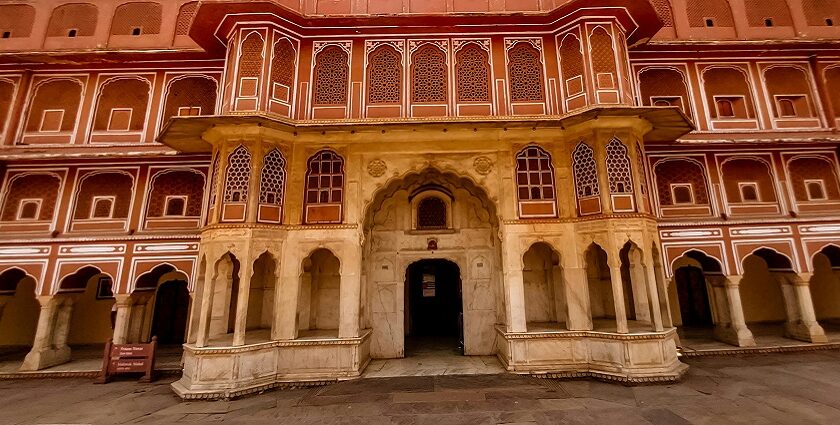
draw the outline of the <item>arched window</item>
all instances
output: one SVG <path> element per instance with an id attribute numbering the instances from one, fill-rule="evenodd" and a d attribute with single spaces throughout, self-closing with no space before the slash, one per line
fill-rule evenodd
<path id="1" fill-rule="evenodd" d="M 142 131 L 146 123 L 146 115 L 151 87 L 148 80 L 136 78 L 124 78 L 118 77 L 106 81 L 101 87 L 94 122 L 94 131 Z"/>
<path id="2" fill-rule="evenodd" d="M 25 4 L 6 4 L 0 6 L 0 33 L 3 38 L 25 38 L 31 35 L 35 17 L 35 7 Z"/>
<path id="3" fill-rule="evenodd" d="M 314 71 L 314 83 L 313 87 L 314 91 L 313 102 L 316 105 L 346 105 L 348 96 L 348 83 L 349 75 L 348 54 L 340 46 L 330 46 L 325 48 L 316 55 Z"/>
<path id="4" fill-rule="evenodd" d="M 198 1 L 194 1 L 183 4 L 180 8 L 176 23 L 176 35 L 188 35 L 189 31 L 198 8 Z"/>
<path id="5" fill-rule="evenodd" d="M 418 204 L 417 209 L 417 228 L 420 230 L 426 230 L 445 229 L 447 226 L 447 205 L 443 200 L 435 196 L 431 196 L 421 200 Z"/>
<path id="6" fill-rule="evenodd" d="M 123 4 L 117 7 L 115 11 L 111 29 L 111 35 L 133 35 L 137 36 L 147 34 L 159 34 L 162 20 L 162 8 L 160 4 L 152 2 L 133 2 Z"/>
<path id="7" fill-rule="evenodd" d="M 241 45 L 238 63 L 239 80 L 238 85 L 239 89 L 237 94 L 241 97 L 255 97 L 259 96 L 260 86 L 259 81 L 262 74 L 263 64 L 263 40 L 259 33 L 255 32 L 251 32 L 246 36 Z"/>
<path id="8" fill-rule="evenodd" d="M 474 43 L 471 43 L 461 49 L 456 54 L 456 78 L 457 98 L 458 102 L 490 102 L 491 98 L 490 91 L 490 69 L 488 52 Z"/>
<path id="9" fill-rule="evenodd" d="M 617 139 L 613 139 L 607 144 L 606 149 L 607 155 L 606 162 L 610 188 L 610 193 L 615 194 L 620 194 L 633 193 L 633 187 L 630 162 L 627 148 L 622 142 Z"/>
<path id="10" fill-rule="evenodd" d="M 94 4 L 86 3 L 72 3 L 70 4 L 60 5 L 53 10 L 48 26 L 47 33 L 47 37 L 62 37 L 93 36 L 97 25 L 97 19 L 98 9 Z"/>
<path id="11" fill-rule="evenodd" d="M 296 52 L 291 42 L 285 38 L 281 38 L 275 42 L 272 54 L 271 64 L 272 98 L 278 99 L 285 102 L 290 102 L 295 77 L 296 65 Z"/>
<path id="12" fill-rule="evenodd" d="M 204 175 L 196 170 L 188 169 L 178 169 L 159 172 L 153 176 L 147 209 L 147 216 L 152 218 L 170 216 L 199 217 L 201 213 L 205 182 Z"/>
<path id="13" fill-rule="evenodd" d="M 647 68 L 638 73 L 639 83 L 639 91 L 643 105 L 664 106 L 676 106 L 680 108 L 685 112 L 690 114 L 688 99 L 688 88 L 684 74 L 678 70 L 667 68 Z"/>
<path id="14" fill-rule="evenodd" d="M 382 45 L 371 52 L 368 59 L 368 93 L 367 104 L 398 104 L 401 102 L 402 82 L 402 59 L 400 53 L 396 51 L 393 47 L 386 45 Z"/>
<path id="15" fill-rule="evenodd" d="M 433 44 L 426 44 L 415 51 L 412 57 L 412 97 L 411 101 L 414 103 L 443 103 L 447 102 L 447 94 L 448 84 L 446 55 L 440 48 Z"/>
<path id="16" fill-rule="evenodd" d="M 670 158 L 656 163 L 653 171 L 656 179 L 656 187 L 659 205 L 670 206 L 681 204 L 708 205 L 709 201 L 704 168 L 698 163 L 688 159 L 678 158 Z"/>
<path id="17" fill-rule="evenodd" d="M 285 170 L 285 160 L 281 152 L 277 149 L 273 149 L 265 155 L 261 173 L 260 188 L 260 203 L 265 204 L 279 206 L 283 205 L 285 181 L 286 177 Z"/>
<path id="18" fill-rule="evenodd" d="M 729 203 L 748 202 L 776 202 L 775 180 L 769 162 L 760 158 L 744 157 L 726 159 L 721 166 L 724 190 Z"/>
<path id="19" fill-rule="evenodd" d="M 613 90 L 618 88 L 617 77 L 617 69 L 615 57 L 615 50 L 613 47 L 613 40 L 610 34 L 604 28 L 599 26 L 594 30 L 589 38 L 591 48 L 590 51 L 592 61 L 593 71 L 595 78 L 596 88 L 600 90 Z"/>
<path id="20" fill-rule="evenodd" d="M 531 146 L 520 151 L 516 158 L 516 168 L 518 195 L 520 201 L 527 200 L 551 200 L 555 199 L 555 187 L 554 172 L 550 155 L 542 149 L 535 146 Z"/>
<path id="21" fill-rule="evenodd" d="M 598 196 L 600 195 L 600 188 L 598 183 L 597 166 L 594 156 L 594 151 L 585 143 L 579 143 L 573 154 L 573 168 L 576 187 L 577 198 L 581 199 Z"/>
<path id="22" fill-rule="evenodd" d="M 210 177 L 210 185 L 209 208 L 215 208 L 216 201 L 217 195 L 217 186 L 218 188 L 217 180 L 219 176 L 220 172 L 220 159 L 221 155 L 217 153 L 214 157 Z"/>
<path id="23" fill-rule="evenodd" d="M 17 174 L 10 179 L 2 211 L 2 221 L 13 221 L 17 219 L 46 220 L 52 220 L 62 180 L 58 176 L 51 174 L 29 174 L 23 175 Z"/>
<path id="24" fill-rule="evenodd" d="M 514 102 L 540 102 L 544 100 L 543 75 L 543 70 L 540 50 L 526 42 L 519 42 L 508 51 L 508 67 L 510 99 Z"/>
<path id="25" fill-rule="evenodd" d="M 36 85 L 29 109 L 25 129 L 27 133 L 47 132 L 56 133 L 68 133 L 73 131 L 75 127 L 82 97 L 83 85 L 81 81 L 73 79 L 60 79 L 41 82 Z"/>
<path id="26" fill-rule="evenodd" d="M 325 150 L 317 153 L 309 159 L 306 176 L 306 194 L 305 198 L 306 208 L 306 223 L 331 222 L 341 222 L 341 207 L 343 200 L 344 174 L 343 160 L 336 152 Z"/>
<path id="27" fill-rule="evenodd" d="M 170 83 L 167 92 L 162 123 L 165 123 L 170 117 L 181 116 L 214 115 L 215 109 L 217 90 L 217 82 L 213 79 L 200 76 L 191 76 L 178 79 Z"/>
<path id="28" fill-rule="evenodd" d="M 835 200 L 840 199 L 840 187 L 838 187 L 838 180 L 833 161 L 828 158 L 820 156 L 803 156 L 792 159 L 788 164 L 788 169 L 790 176 L 790 181 L 796 201 Z"/>
<path id="29" fill-rule="evenodd" d="M 82 177 L 79 186 L 73 219 L 107 218 L 124 219 L 129 216 L 131 200 L 133 195 L 133 176 L 120 172 L 103 172 L 99 173 L 90 173 Z"/>
<path id="30" fill-rule="evenodd" d="M 223 201 L 226 203 L 247 203 L 250 178 L 251 162 L 251 153 L 243 146 L 239 146 L 229 155 L 226 174 L 224 196 Z"/>

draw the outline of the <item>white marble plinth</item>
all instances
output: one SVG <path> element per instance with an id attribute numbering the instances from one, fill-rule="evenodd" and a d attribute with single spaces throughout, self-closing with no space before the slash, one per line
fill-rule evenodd
<path id="1" fill-rule="evenodd" d="M 673 381 L 679 379 L 688 367 L 677 359 L 676 329 L 672 328 L 662 332 L 644 332 L 624 334 L 600 331 L 537 331 L 517 333 L 508 333 L 500 325 L 497 329 L 498 356 L 507 370 L 512 372 L 544 375 L 552 377 L 581 376 L 590 376 L 630 383 Z"/>
<path id="2" fill-rule="evenodd" d="M 358 338 L 341 338 L 326 336 L 316 336 L 294 340 L 262 342 L 235 347 L 230 346 L 222 347 L 216 346 L 198 348 L 191 344 L 184 344 L 184 366 L 182 378 L 172 384 L 173 390 L 183 399 L 200 399 L 230 398 L 287 384 L 294 384 L 331 382 L 360 376 L 370 359 L 370 331 L 366 331 Z"/>

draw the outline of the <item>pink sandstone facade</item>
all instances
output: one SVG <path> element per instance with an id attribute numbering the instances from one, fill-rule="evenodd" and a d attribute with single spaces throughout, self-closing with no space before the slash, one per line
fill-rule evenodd
<path id="1" fill-rule="evenodd" d="M 320 382 L 359 377 L 370 359 L 404 357 L 406 337 L 441 332 L 458 336 L 464 355 L 495 355 L 510 372 L 565 376 L 593 376 L 625 382 L 669 381 L 682 376 L 677 328 L 706 328 L 719 340 L 737 346 L 756 345 L 751 323 L 775 323 L 788 337 L 808 342 L 826 341 L 821 323 L 840 318 L 840 186 L 837 154 L 840 133 L 840 0 L 291 0 L 123 1 L 12 0 L 0 5 L 0 345 L 29 350 L 20 370 L 39 370 L 69 361 L 75 345 L 148 341 L 155 334 L 163 343 L 184 344 L 184 375 L 172 388 L 184 398 L 233 396 L 292 382 Z"/>

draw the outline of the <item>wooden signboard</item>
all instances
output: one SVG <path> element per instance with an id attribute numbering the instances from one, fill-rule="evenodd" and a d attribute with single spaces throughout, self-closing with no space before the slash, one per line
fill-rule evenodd
<path id="1" fill-rule="evenodd" d="M 157 337 L 153 337 L 149 344 L 113 344 L 112 340 L 109 340 L 105 347 L 102 370 L 96 380 L 95 383 L 105 383 L 109 382 L 113 375 L 127 373 L 143 373 L 144 375 L 139 382 L 151 382 L 153 378 Z"/>

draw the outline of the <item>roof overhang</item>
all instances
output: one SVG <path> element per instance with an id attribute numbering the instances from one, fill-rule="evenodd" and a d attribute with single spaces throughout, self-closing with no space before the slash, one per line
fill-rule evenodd
<path id="1" fill-rule="evenodd" d="M 556 116 L 510 117 L 485 117 L 425 119 L 352 120 L 330 121 L 297 121 L 260 114 L 186 117 L 171 118 L 158 137 L 158 142 L 184 153 L 203 153 L 212 151 L 212 146 L 205 136 L 208 131 L 218 126 L 254 126 L 291 134 L 334 132 L 373 133 L 379 131 L 398 130 L 410 127 L 412 131 L 433 130 L 479 129 L 556 128 L 562 131 L 601 119 L 612 118 L 633 118 L 646 121 L 648 130 L 644 136 L 645 143 L 671 143 L 693 130 L 694 126 L 681 110 L 675 107 L 591 107 L 571 114 Z"/>

